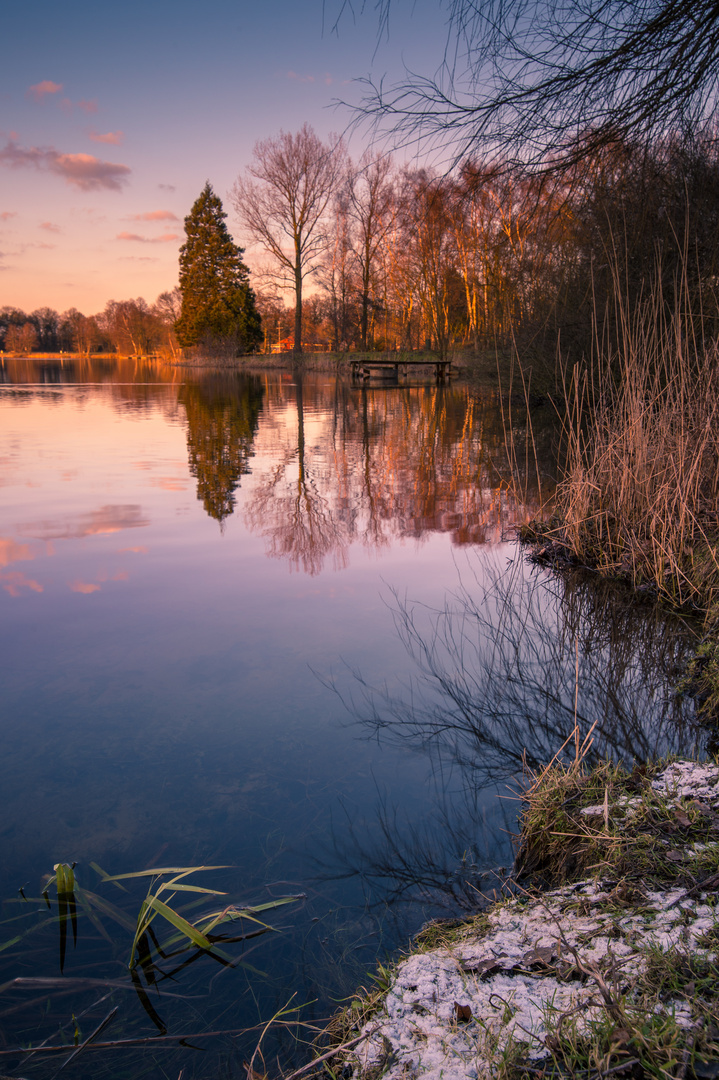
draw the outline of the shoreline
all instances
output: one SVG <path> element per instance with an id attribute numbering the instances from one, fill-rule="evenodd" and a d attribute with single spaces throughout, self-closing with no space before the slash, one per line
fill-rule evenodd
<path id="1" fill-rule="evenodd" d="M 395 965 L 382 992 L 357 997 L 334 1020 L 329 1037 L 340 1043 L 338 1072 L 355 1080 L 479 1080 L 486 1077 L 605 1075 L 692 1077 L 715 1080 L 719 1069 L 719 765 L 683 761 L 624 769 L 604 762 L 585 772 L 578 761 L 572 766 L 549 765 L 524 793 L 525 807 L 514 882 L 508 896 L 461 923 L 431 924 L 419 933 L 408 955 Z"/>
<path id="2" fill-rule="evenodd" d="M 187 372 L 234 371 L 260 374 L 264 371 L 284 371 L 323 372 L 350 378 L 350 361 L 359 357 L 401 359 L 411 367 L 413 360 L 437 360 L 436 355 L 419 350 L 411 353 L 304 353 L 296 358 L 292 353 L 274 354 L 255 353 L 237 357 L 180 357 L 107 353 L 33 353 L 29 355 L 0 354 L 0 366 L 7 361 L 74 363 L 92 361 L 109 361 L 141 363 Z M 449 382 L 479 384 L 488 389 L 500 389 L 506 375 L 508 382 L 508 390 L 512 393 L 511 360 L 509 351 L 489 349 L 476 353 L 470 349 L 451 349 L 448 356 L 453 368 Z M 421 381 L 430 383 L 435 380 L 423 375 Z M 382 385 L 380 380 L 369 385 Z"/>

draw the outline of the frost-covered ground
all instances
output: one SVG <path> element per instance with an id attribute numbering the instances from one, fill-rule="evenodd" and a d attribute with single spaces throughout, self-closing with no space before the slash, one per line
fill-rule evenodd
<path id="1" fill-rule="evenodd" d="M 632 1066 L 632 1039 L 622 1019 L 648 1008 L 660 1021 L 667 1017 L 676 1030 L 692 1030 L 700 1021 L 691 1003 L 693 985 L 684 971 L 683 993 L 653 995 L 647 984 L 659 956 L 678 967 L 709 971 L 718 964 L 719 926 L 715 909 L 717 883 L 707 879 L 706 887 L 670 887 L 657 890 L 602 879 L 581 881 L 531 898 L 518 897 L 498 904 L 452 936 L 441 947 L 411 955 L 399 965 L 385 999 L 361 1031 L 365 1038 L 346 1060 L 356 1078 L 376 1079 L 471 1080 L 497 1074 L 502 1064 L 514 1059 L 535 1068 L 573 1034 L 591 1044 L 593 1029 L 620 1029 L 618 1065 Z M 652 780 L 652 790 L 680 811 L 689 799 L 706 814 L 719 810 L 719 767 L 680 761 L 667 768 Z M 636 800 L 623 800 L 622 814 L 627 820 L 632 814 Z M 616 809 L 607 805 L 588 808 L 605 816 Z"/>

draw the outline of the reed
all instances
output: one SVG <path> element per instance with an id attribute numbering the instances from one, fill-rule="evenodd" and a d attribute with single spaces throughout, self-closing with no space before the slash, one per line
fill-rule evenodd
<path id="1" fill-rule="evenodd" d="M 708 632 L 719 628 L 719 344 L 704 335 L 701 309 L 685 252 L 672 306 L 665 301 L 659 272 L 641 300 L 630 305 L 619 268 L 615 268 L 612 318 L 596 316 L 593 356 L 575 366 L 565 375 L 563 428 L 565 452 L 563 474 L 556 496 L 556 516 L 549 525 L 536 527 L 534 539 L 548 541 L 551 550 L 610 575 L 619 575 L 677 608 L 700 615 Z"/>

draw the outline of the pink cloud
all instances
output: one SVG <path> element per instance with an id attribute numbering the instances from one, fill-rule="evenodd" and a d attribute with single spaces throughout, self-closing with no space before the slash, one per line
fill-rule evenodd
<path id="1" fill-rule="evenodd" d="M 38 102 L 42 101 L 46 95 L 54 95 L 62 90 L 64 84 L 59 84 L 49 80 L 44 80 L 35 85 L 30 86 L 26 92 L 26 96 L 31 98 Z"/>
<path id="2" fill-rule="evenodd" d="M 64 176 L 68 183 L 73 184 L 84 190 L 96 190 L 102 188 L 114 190 L 120 190 L 131 170 L 128 166 L 117 163 L 104 162 L 92 155 L 82 154 L 59 154 L 50 167 L 52 171 Z"/>
<path id="3" fill-rule="evenodd" d="M 24 573 L 17 571 L 13 572 L 0 573 L 0 582 L 2 586 L 11 596 L 16 597 L 21 596 L 21 588 L 27 588 L 41 594 L 44 590 L 43 586 L 35 580 L 27 577 Z"/>
<path id="4" fill-rule="evenodd" d="M 179 239 L 179 234 L 173 233 L 167 233 L 157 237 L 148 238 L 135 233 L 124 231 L 116 235 L 117 240 L 140 242 L 143 243 L 166 243 L 175 241 Z"/>
<path id="5" fill-rule="evenodd" d="M 167 491 L 179 491 L 186 490 L 188 486 L 184 479 L 172 477 L 157 477 L 150 480 L 151 486 Z"/>
<path id="6" fill-rule="evenodd" d="M 79 109 L 88 114 L 95 114 L 98 110 L 98 106 L 96 100 L 81 100 L 74 103 L 69 97 L 63 97 L 58 104 L 65 112 L 69 114 L 75 109 Z"/>
<path id="7" fill-rule="evenodd" d="M 149 550 L 146 546 L 134 546 L 130 547 L 126 547 L 118 549 L 118 553 L 130 553 L 147 554 Z"/>
<path id="8" fill-rule="evenodd" d="M 76 580 L 68 585 L 73 592 L 84 594 L 90 594 L 100 590 L 100 585 L 93 583 L 86 583 L 79 580 Z"/>
<path id="9" fill-rule="evenodd" d="M 149 525 L 149 519 L 143 517 L 140 506 L 135 504 L 119 505 L 110 505 L 102 506 L 99 510 L 76 517 L 71 516 L 54 521 L 48 520 L 33 522 L 18 526 L 18 531 L 23 535 L 48 541 L 115 533 L 130 528 L 144 527 Z"/>
<path id="10" fill-rule="evenodd" d="M 302 76 L 292 70 L 287 72 L 286 77 L 291 80 L 302 82 L 307 82 L 311 83 L 315 82 L 315 77 L 311 75 Z"/>
<path id="11" fill-rule="evenodd" d="M 168 210 L 156 210 L 143 213 L 132 215 L 127 219 L 134 221 L 177 221 L 179 220 L 175 214 Z"/>
<path id="12" fill-rule="evenodd" d="M 132 170 L 127 166 L 117 163 L 105 162 L 91 155 L 61 153 L 54 148 L 22 147 L 13 141 L 8 141 L 0 153 L 0 164 L 10 168 L 32 168 L 51 172 L 64 178 L 66 182 L 85 191 L 104 189 L 120 191 Z"/>
<path id="13" fill-rule="evenodd" d="M 0 221 L 7 221 L 17 216 L 16 212 L 5 211 L 0 213 Z"/>
<path id="14" fill-rule="evenodd" d="M 176 189 L 175 185 L 161 183 L 157 185 L 159 189 L 170 192 L 174 192 Z"/>
<path id="15" fill-rule="evenodd" d="M 10 538 L 4 538 L 0 537 L 0 566 L 6 566 L 12 562 L 28 560 L 32 560 L 34 556 L 30 551 L 29 545 L 25 544 L 20 544 Z"/>
<path id="16" fill-rule="evenodd" d="M 47 221 L 41 223 L 39 227 L 44 230 L 54 233 L 60 233 L 61 231 L 60 227 L 52 222 Z"/>
<path id="17" fill-rule="evenodd" d="M 88 133 L 90 140 L 100 143 L 115 145 L 121 145 L 124 137 L 124 132 L 120 130 L 115 132 L 99 133 L 95 129 L 91 129 Z"/>

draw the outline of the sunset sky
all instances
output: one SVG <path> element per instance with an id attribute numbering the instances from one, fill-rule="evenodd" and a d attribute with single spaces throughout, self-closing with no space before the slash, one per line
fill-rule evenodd
<path id="1" fill-rule="evenodd" d="M 143 296 L 150 302 L 177 283 L 177 255 L 183 236 L 183 219 L 208 178 L 226 205 L 229 225 L 239 244 L 245 242 L 226 198 L 237 175 L 250 162 L 254 141 L 310 123 L 321 137 L 344 131 L 353 117 L 349 109 L 332 107 L 337 98 L 356 103 L 362 94 L 356 78 L 398 78 L 403 66 L 429 74 L 441 59 L 445 17 L 436 0 L 395 0 L 389 37 L 379 37 L 375 4 L 343 15 L 337 33 L 332 29 L 342 0 L 268 0 L 264 3 L 246 0 L 142 4 L 131 0 L 117 8 L 76 0 L 60 4 L 42 1 L 8 8 L 3 19 L 3 60 L 0 79 L 0 302 L 30 310 L 46 305 L 62 311 L 74 306 L 87 315 L 102 310 L 107 300 Z M 354 134 L 349 142 L 353 156 L 359 156 L 365 136 Z"/>

